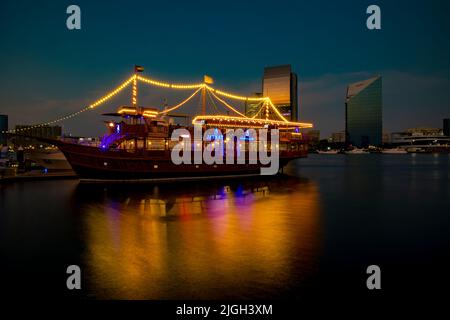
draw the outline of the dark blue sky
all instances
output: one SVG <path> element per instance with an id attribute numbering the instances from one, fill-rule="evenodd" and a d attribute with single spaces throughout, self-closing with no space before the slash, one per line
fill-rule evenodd
<path id="1" fill-rule="evenodd" d="M 449 21 L 450 5 L 447 1 L 183 1 L 11 1 L 2 3 L 0 13 L 0 113 L 10 114 L 10 124 L 43 122 L 82 108 L 129 76 L 135 63 L 145 66 L 145 74 L 164 80 L 198 82 L 205 73 L 212 75 L 216 81 L 215 86 L 247 95 L 259 89 L 264 65 L 291 64 L 299 76 L 300 114 L 303 120 L 312 121 L 324 136 L 344 128 L 344 100 L 346 84 L 377 74 L 383 75 L 384 105 L 384 129 L 389 132 L 415 126 L 441 126 L 442 118 L 450 116 L 450 66 Z M 128 99 L 127 92 L 116 100 L 89 114 L 63 124 L 66 131 L 76 134 L 100 133 L 98 113 L 110 111 Z M 371 4 L 380 5 L 382 13 L 382 31 L 370 31 L 365 27 L 366 7 Z M 79 4 L 82 14 L 82 30 L 70 32 L 66 27 L 66 7 L 71 4 Z M 160 104 L 163 96 L 175 103 L 181 96 L 150 89 L 141 90 L 142 104 Z"/>

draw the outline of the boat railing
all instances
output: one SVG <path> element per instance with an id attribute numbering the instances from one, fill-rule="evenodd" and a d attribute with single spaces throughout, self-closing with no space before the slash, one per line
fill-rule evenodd
<path id="1" fill-rule="evenodd" d="M 175 146 L 179 144 L 179 141 L 171 141 L 171 139 L 165 138 L 159 139 L 133 140 L 124 141 L 118 146 L 114 148 L 108 148 L 111 150 L 123 150 L 134 153 L 139 150 L 156 151 L 171 151 Z M 306 143 L 299 143 L 299 141 L 290 141 L 288 142 L 280 141 L 273 147 L 281 152 L 302 151 L 308 150 Z M 218 142 L 192 141 L 190 148 L 192 151 L 201 147 L 202 151 L 208 145 L 213 144 Z M 235 143 L 234 149 L 247 152 L 251 150 L 251 144 L 247 141 Z M 269 150 L 270 151 L 272 147 L 271 142 L 266 142 L 262 145 L 265 151 Z M 224 151 L 226 148 L 226 141 L 223 145 Z M 258 140 L 253 142 L 259 144 Z"/>
<path id="2" fill-rule="evenodd" d="M 100 139 L 86 138 L 65 137 L 61 139 L 66 142 L 85 146 L 96 147 L 104 150 L 113 151 L 124 151 L 134 153 L 145 151 L 171 151 L 180 141 L 173 141 L 169 138 L 150 138 L 144 139 L 140 138 L 121 140 L 117 144 L 111 143 L 105 145 Z M 295 139 L 297 140 L 279 141 L 274 148 L 278 150 L 282 153 L 286 153 L 307 150 L 307 145 L 301 139 Z M 259 145 L 259 141 L 235 141 L 235 150 L 239 149 L 246 152 L 250 151 L 252 143 Z M 190 141 L 192 150 L 201 146 L 202 150 L 209 144 L 219 143 L 216 141 L 194 141 Z M 262 145 L 265 151 L 271 150 L 271 142 L 269 141 Z M 224 149 L 225 151 L 227 141 L 224 141 Z"/>

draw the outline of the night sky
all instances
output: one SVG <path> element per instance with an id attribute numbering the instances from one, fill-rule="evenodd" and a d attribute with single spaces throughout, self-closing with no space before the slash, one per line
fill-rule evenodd
<path id="1" fill-rule="evenodd" d="M 44 122 L 83 108 L 129 77 L 135 64 L 145 66 L 144 75 L 165 81 L 184 82 L 200 82 L 204 73 L 215 78 L 215 87 L 245 95 L 260 90 L 263 67 L 290 63 L 299 77 L 300 119 L 313 122 L 323 138 L 332 132 L 344 130 L 344 102 L 346 85 L 380 73 L 383 77 L 383 124 L 385 133 L 417 126 L 442 127 L 442 119 L 450 116 L 450 42 L 448 42 L 450 1 L 205 1 L 17 1 L 3 1 L 0 7 L 0 113 L 10 115 L 10 125 Z M 100 113 L 116 110 L 117 105 L 128 103 L 130 89 L 97 110 L 63 123 L 65 133 L 88 135 L 100 134 L 103 130 Z M 140 85 L 140 105 L 160 106 L 164 97 L 172 105 L 190 92 L 170 92 Z M 366 7 L 371 4 L 380 5 L 382 14 L 382 30 L 372 32 L 366 28 Z M 66 27 L 66 7 L 75 3 L 81 7 L 81 30 L 70 31 Z"/>

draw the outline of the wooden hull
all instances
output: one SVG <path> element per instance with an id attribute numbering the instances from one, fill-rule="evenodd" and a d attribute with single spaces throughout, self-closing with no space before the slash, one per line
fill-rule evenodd
<path id="1" fill-rule="evenodd" d="M 184 164 L 176 165 L 171 161 L 171 150 L 150 150 L 140 153 L 131 153 L 124 150 L 104 150 L 96 147 L 74 144 L 61 141 L 54 141 L 53 144 L 57 146 L 63 152 L 73 169 L 82 180 L 84 179 L 89 181 L 100 180 L 150 180 L 200 178 L 227 176 L 252 175 L 260 174 L 261 164 L 218 164 L 208 165 L 204 163 L 200 164 Z M 291 160 L 307 156 L 307 149 L 299 151 L 280 152 L 280 157 L 279 166 L 280 170 Z"/>

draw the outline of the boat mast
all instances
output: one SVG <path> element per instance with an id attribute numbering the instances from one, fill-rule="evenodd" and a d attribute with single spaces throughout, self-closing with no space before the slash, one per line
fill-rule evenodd
<path id="1" fill-rule="evenodd" d="M 202 89 L 202 110 L 201 114 L 204 115 L 206 115 L 206 85 L 209 84 L 213 84 L 214 82 L 213 78 L 207 75 L 204 75 L 204 85 Z"/>
<path id="2" fill-rule="evenodd" d="M 202 107 L 201 114 L 204 115 L 206 114 L 206 86 L 203 86 L 201 93 L 202 101 Z M 205 83 L 206 85 L 206 82 Z"/>
<path id="3" fill-rule="evenodd" d="M 134 71 L 134 75 L 132 91 L 132 105 L 133 107 L 137 107 L 137 75 L 138 71 L 137 66 L 135 66 Z"/>
<path id="4" fill-rule="evenodd" d="M 138 112 L 137 101 L 137 80 L 138 72 L 142 72 L 143 70 L 144 69 L 140 66 L 135 65 L 134 68 L 134 74 L 132 92 L 132 107 L 134 107 Z M 136 152 L 138 148 L 137 147 L 137 139 L 135 136 L 134 141 L 134 151 Z M 146 145 L 146 139 L 144 139 L 144 148 Z M 135 124 L 137 124 L 137 122 L 139 121 L 135 120 Z"/>

